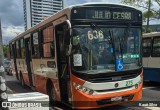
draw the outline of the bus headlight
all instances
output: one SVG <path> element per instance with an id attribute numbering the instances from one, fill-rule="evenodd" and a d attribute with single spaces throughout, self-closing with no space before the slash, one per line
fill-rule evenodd
<path id="1" fill-rule="evenodd" d="M 74 81 L 73 83 L 73 87 L 78 90 L 82 91 L 84 93 L 91 95 L 94 93 L 94 90 L 88 88 L 78 84 L 77 85 Z"/>
<path id="2" fill-rule="evenodd" d="M 4 93 L 1 93 L 1 98 L 3 99 L 7 99 L 7 95 L 6 92 L 2 92 Z"/>
<path id="3" fill-rule="evenodd" d="M 3 82 L 0 86 L 1 91 L 6 91 L 6 84 L 4 83 Z"/>

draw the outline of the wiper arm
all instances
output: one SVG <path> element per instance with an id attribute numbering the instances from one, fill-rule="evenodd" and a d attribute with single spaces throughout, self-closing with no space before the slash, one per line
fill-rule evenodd
<path id="1" fill-rule="evenodd" d="M 110 39 L 113 51 L 114 61 L 115 59 L 115 65 L 116 65 L 116 58 L 115 47 L 113 37 L 113 31 L 110 29 L 109 28 Z M 115 70 L 116 70 L 116 66 L 115 66 Z"/>
<path id="2" fill-rule="evenodd" d="M 123 58 L 123 52 L 122 41 L 119 36 L 118 40 L 119 38 L 119 43 L 120 43 L 119 47 L 121 55 L 121 58 Z"/>
<path id="3" fill-rule="evenodd" d="M 112 45 L 112 49 L 114 47 L 113 38 L 113 33 L 111 29 L 109 29 L 109 36 L 110 34 L 109 40 L 110 38 L 110 44 Z"/>
<path id="4" fill-rule="evenodd" d="M 120 52 L 123 59 L 123 53 L 125 40 L 125 36 L 129 36 L 130 24 L 128 24 L 128 26 L 124 31 L 124 33 L 122 37 L 120 38 L 119 36 L 119 40 L 120 46 L 119 45 L 120 48 Z"/>

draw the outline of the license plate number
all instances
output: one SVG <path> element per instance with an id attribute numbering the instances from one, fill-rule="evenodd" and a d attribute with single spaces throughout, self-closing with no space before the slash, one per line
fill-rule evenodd
<path id="1" fill-rule="evenodd" d="M 111 101 L 121 101 L 122 99 L 121 95 L 120 97 L 117 97 L 111 98 Z"/>

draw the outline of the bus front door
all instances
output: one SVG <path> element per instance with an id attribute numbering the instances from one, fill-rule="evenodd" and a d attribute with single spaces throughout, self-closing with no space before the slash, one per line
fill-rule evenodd
<path id="1" fill-rule="evenodd" d="M 31 55 L 31 42 L 30 38 L 26 38 L 25 41 L 25 52 L 26 56 L 25 54 L 26 58 L 25 58 L 28 72 L 29 83 L 32 88 L 33 84 L 33 78 L 31 68 L 31 60 L 32 62 Z"/>
<path id="2" fill-rule="evenodd" d="M 16 60 L 16 55 L 18 53 L 13 51 L 16 50 L 16 44 L 15 43 L 13 44 L 12 45 L 11 49 L 12 47 L 11 51 L 12 49 L 12 53 L 17 53 L 15 54 L 13 54 L 13 58 L 15 71 L 17 80 L 19 80 L 18 73 Z"/>
<path id="3" fill-rule="evenodd" d="M 71 95 L 70 94 L 70 85 L 69 80 L 70 82 L 69 77 L 68 66 L 66 54 L 66 48 L 67 46 L 65 44 L 65 36 L 66 38 L 64 28 L 63 26 L 65 25 L 59 25 L 55 27 L 55 33 L 56 43 L 57 59 L 58 75 L 59 83 L 60 91 L 61 101 L 69 104 L 70 102 L 69 100 Z"/>

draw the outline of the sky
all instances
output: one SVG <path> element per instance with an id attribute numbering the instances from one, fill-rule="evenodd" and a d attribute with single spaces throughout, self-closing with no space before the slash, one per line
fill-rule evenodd
<path id="1" fill-rule="evenodd" d="M 5 44 L 9 42 L 9 40 L 15 36 L 16 36 L 16 33 L 19 33 L 24 31 L 24 25 L 23 10 L 23 0 L 0 0 L 0 15 L 1 19 L 2 35 L 3 43 L 5 43 Z"/>
<path id="2" fill-rule="evenodd" d="M 0 11 L 1 23 L 2 23 L 1 25 L 2 29 L 3 43 L 5 44 L 9 42 L 9 40 L 16 36 L 18 34 L 24 32 L 24 20 L 23 15 L 24 17 L 23 12 L 23 0 L 0 0 Z M 64 0 L 64 7 L 66 7 L 72 5 L 84 3 L 93 2 L 111 2 L 111 0 Z M 112 0 L 112 3 L 120 3 L 120 0 Z M 155 21 L 152 23 L 156 23 L 159 21 Z"/>

